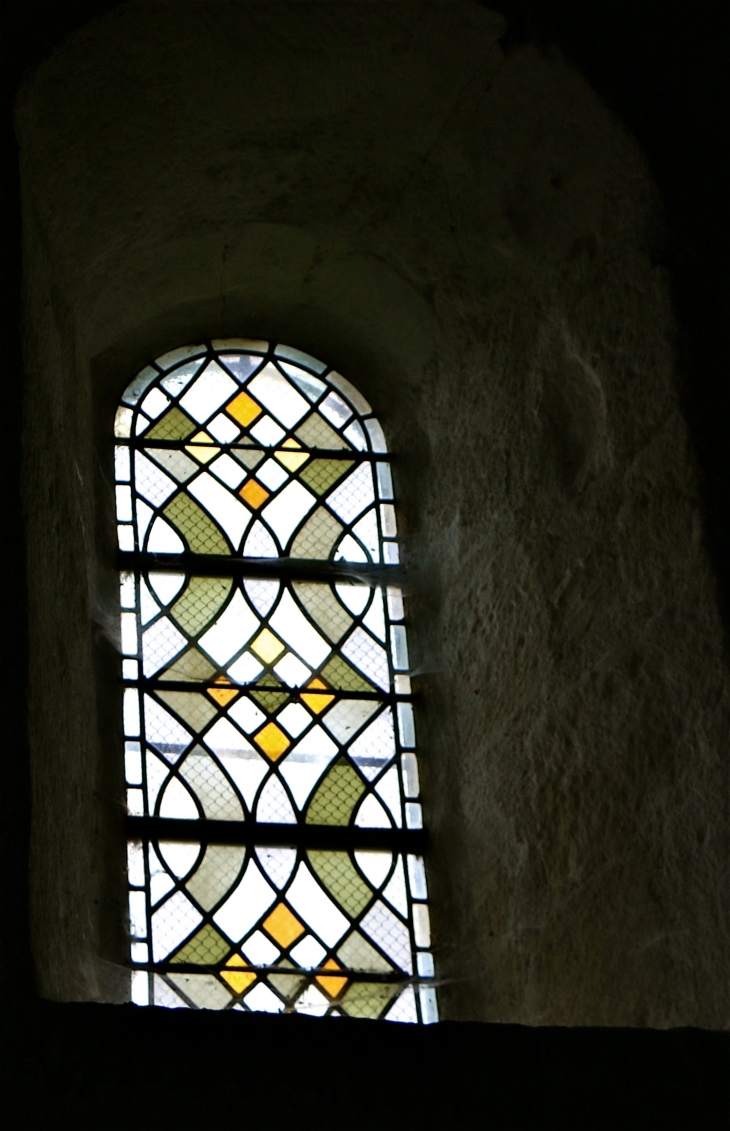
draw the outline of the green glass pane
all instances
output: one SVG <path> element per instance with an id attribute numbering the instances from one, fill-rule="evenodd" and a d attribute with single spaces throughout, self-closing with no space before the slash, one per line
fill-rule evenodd
<path id="1" fill-rule="evenodd" d="M 226 942 L 212 925 L 206 924 L 170 961 L 175 964 L 184 963 L 207 965 L 215 965 L 225 957 L 230 950 L 230 944 Z"/>
<path id="2" fill-rule="evenodd" d="M 231 578 L 215 578 L 191 577 L 184 593 L 171 609 L 172 616 L 185 633 L 192 636 L 199 635 L 217 614 L 229 595 L 233 582 Z"/>
<path id="3" fill-rule="evenodd" d="M 166 691 L 158 691 L 158 697 L 168 706 L 187 724 L 195 731 L 202 730 L 205 726 L 217 713 L 217 709 L 213 702 L 203 694 L 196 692 Z"/>
<path id="4" fill-rule="evenodd" d="M 294 998 L 298 992 L 301 986 L 303 981 L 302 977 L 297 975 L 277 974 L 269 976 L 268 980 L 277 991 L 285 998 Z"/>
<path id="5" fill-rule="evenodd" d="M 252 698 L 256 700 L 268 713 L 272 713 L 284 704 L 290 697 L 288 692 L 278 691 L 261 691 L 255 690 L 250 693 Z"/>
<path id="6" fill-rule="evenodd" d="M 309 850 L 308 855 L 311 866 L 328 891 L 352 917 L 356 917 L 366 906 L 374 894 L 368 884 L 362 879 L 353 866 L 347 851 Z"/>
<path id="7" fill-rule="evenodd" d="M 264 455 L 263 451 L 255 449 L 245 449 L 231 448 L 230 452 L 242 465 L 249 469 L 255 468 L 260 462 Z"/>
<path id="8" fill-rule="evenodd" d="M 340 656 L 335 656 L 325 665 L 321 673 L 323 678 L 335 689 L 341 690 L 358 691 L 364 690 L 373 691 L 373 686 L 358 673 Z"/>
<path id="9" fill-rule="evenodd" d="M 328 584 L 305 582 L 294 582 L 293 587 L 297 597 L 312 618 L 333 643 L 337 643 L 353 623 L 352 617 L 343 607 Z"/>
<path id="10" fill-rule="evenodd" d="M 230 993 L 214 975 L 210 974 L 201 975 L 197 974 L 175 974 L 169 976 L 171 982 L 178 986 L 186 996 L 201 1009 L 224 1009 L 231 1001 Z"/>
<path id="11" fill-rule="evenodd" d="M 187 438 L 196 430 L 197 426 L 177 407 L 173 407 L 159 419 L 146 434 L 146 439 L 150 438 L 168 440 L 177 440 Z"/>
<path id="12" fill-rule="evenodd" d="M 340 1004 L 348 1015 L 355 1018 L 361 1018 L 374 1019 L 379 1017 L 398 989 L 398 985 L 379 983 L 353 982 L 347 991 Z"/>
<path id="13" fill-rule="evenodd" d="M 337 953 L 337 957 L 347 969 L 360 972 L 385 973 L 393 970 L 392 966 L 359 932 L 354 931 L 340 948 Z"/>
<path id="14" fill-rule="evenodd" d="M 174 680 L 196 682 L 206 682 L 213 676 L 215 669 L 197 648 L 191 648 L 178 659 L 157 678 L 161 680 Z"/>
<path id="15" fill-rule="evenodd" d="M 210 820 L 225 820 L 244 821 L 244 816 L 242 806 L 228 778 L 210 756 L 200 746 L 196 746 L 185 759 L 179 772 L 193 790 L 201 804 L 206 818 Z"/>
<path id="16" fill-rule="evenodd" d="M 291 557 L 296 558 L 323 560 L 328 560 L 331 550 L 341 535 L 343 528 L 339 522 L 326 510 L 320 506 L 307 521 L 294 540 L 291 550 Z"/>
<path id="17" fill-rule="evenodd" d="M 164 514 L 185 538 L 191 551 L 195 553 L 228 554 L 229 550 L 226 540 L 215 524 L 188 495 L 179 494 L 164 509 Z"/>
<path id="18" fill-rule="evenodd" d="M 205 911 L 210 911 L 228 892 L 238 878 L 245 855 L 245 846 L 208 845 L 204 858 L 194 874 L 185 886 Z"/>
<path id="19" fill-rule="evenodd" d="M 343 437 L 333 430 L 320 414 L 315 412 L 310 415 L 296 430 L 296 435 L 307 447 L 315 449 L 336 450 L 350 447 Z"/>
<path id="20" fill-rule="evenodd" d="M 311 462 L 300 472 L 300 478 L 319 495 L 323 494 L 341 478 L 353 465 L 353 461 L 345 460 L 316 459 Z"/>
<path id="21" fill-rule="evenodd" d="M 153 459 L 179 482 L 184 483 L 200 469 L 199 465 L 182 452 L 174 449 L 146 448 L 145 453 Z"/>
<path id="22" fill-rule="evenodd" d="M 353 810 L 365 788 L 364 784 L 352 766 L 342 758 L 336 761 L 313 797 L 309 807 L 306 820 L 306 824 L 315 824 L 344 826 L 348 824 Z"/>

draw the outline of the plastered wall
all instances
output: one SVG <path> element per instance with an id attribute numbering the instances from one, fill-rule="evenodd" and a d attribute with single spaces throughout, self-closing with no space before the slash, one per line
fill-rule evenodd
<path id="1" fill-rule="evenodd" d="M 16 111 L 23 180 L 27 397 L 25 482 L 30 598 L 33 813 L 31 888 L 34 956 L 40 993 L 56 999 L 124 999 L 122 788 L 116 666 L 109 436 L 116 397 L 149 357 L 201 336 L 272 336 L 327 360 L 363 389 L 384 423 L 392 449 L 406 559 L 426 813 L 432 837 L 429 867 L 442 1012 L 453 1019 L 569 1025 L 726 1026 L 729 1018 L 728 683 L 714 584 L 703 546 L 693 466 L 676 394 L 668 279 L 646 250 L 662 212 L 640 151 L 576 72 L 557 56 L 524 47 L 503 55 L 501 17 L 473 3 L 162 3 L 131 0 L 72 36 L 26 83 Z"/>

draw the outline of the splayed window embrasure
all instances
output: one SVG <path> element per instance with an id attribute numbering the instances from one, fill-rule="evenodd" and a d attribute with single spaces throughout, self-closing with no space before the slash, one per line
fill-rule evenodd
<path id="1" fill-rule="evenodd" d="M 383 432 L 363 396 L 338 374 L 294 348 L 230 339 L 174 350 L 144 369 L 125 391 L 116 418 L 116 494 L 121 573 L 121 628 L 129 839 L 128 858 L 133 1000 L 139 1004 L 333 1015 L 428 1023 L 436 1020 L 414 724 L 391 478 Z"/>

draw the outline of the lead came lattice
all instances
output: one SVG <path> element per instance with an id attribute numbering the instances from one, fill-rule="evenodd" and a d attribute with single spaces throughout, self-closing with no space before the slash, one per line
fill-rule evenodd
<path id="1" fill-rule="evenodd" d="M 427 1023 L 437 1020 L 410 687 L 402 598 L 392 570 L 399 560 L 390 472 L 382 430 L 363 397 L 341 376 L 300 351 L 261 342 L 229 339 L 171 351 L 143 370 L 124 393 L 115 423 L 128 819 L 132 995 L 137 1004 L 333 1015 Z"/>

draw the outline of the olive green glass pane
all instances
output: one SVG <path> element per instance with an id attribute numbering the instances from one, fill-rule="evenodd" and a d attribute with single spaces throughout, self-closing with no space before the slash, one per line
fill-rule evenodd
<path id="1" fill-rule="evenodd" d="M 309 850 L 308 855 L 311 866 L 328 891 L 352 917 L 356 917 L 366 906 L 374 894 L 368 885 L 354 869 L 347 851 Z"/>
<path id="2" fill-rule="evenodd" d="M 195 731 L 201 730 L 217 714 L 217 707 L 205 696 L 199 692 L 159 691 L 157 696 L 168 706 L 191 728 Z"/>
<path id="3" fill-rule="evenodd" d="M 354 461 L 344 460 L 314 459 L 300 474 L 300 478 L 319 495 L 323 494 L 332 486 L 352 467 Z"/>
<path id="4" fill-rule="evenodd" d="M 341 1003 L 342 1007 L 349 1016 L 356 1018 L 376 1019 L 381 1015 L 386 1006 L 398 989 L 398 985 L 360 982 L 354 982 L 347 991 Z"/>
<path id="5" fill-rule="evenodd" d="M 178 659 L 157 678 L 161 680 L 174 680 L 196 682 L 206 682 L 213 676 L 215 669 L 197 648 L 191 648 Z"/>
<path id="6" fill-rule="evenodd" d="M 392 966 L 359 932 L 354 931 L 338 949 L 337 956 L 346 969 L 360 972 L 379 973 L 386 973 L 393 970 Z"/>
<path id="7" fill-rule="evenodd" d="M 332 642 L 337 643 L 353 623 L 352 617 L 343 607 L 328 584 L 305 582 L 294 582 L 294 590 L 297 597 L 314 621 L 325 633 Z"/>
<path id="8" fill-rule="evenodd" d="M 165 507 L 164 514 L 185 538 L 191 551 L 195 553 L 226 554 L 230 553 L 226 540 L 216 525 L 188 495 L 181 494 L 175 497 L 172 502 Z"/>
<path id="9" fill-rule="evenodd" d="M 268 980 L 283 997 L 288 998 L 292 998 L 298 993 L 303 981 L 302 977 L 297 975 L 276 974 L 269 976 Z"/>
<path id="10" fill-rule="evenodd" d="M 348 825 L 353 810 L 365 788 L 364 784 L 352 766 L 340 757 L 330 770 L 311 801 L 306 820 L 307 824 L 315 824 L 344 826 Z"/>
<path id="11" fill-rule="evenodd" d="M 171 615 L 187 635 L 196 636 L 213 620 L 229 595 L 233 582 L 231 578 L 215 578 L 191 577 L 184 593 L 171 609 Z"/>
<path id="12" fill-rule="evenodd" d="M 290 557 L 297 558 L 323 560 L 328 560 L 332 549 L 342 533 L 343 527 L 328 511 L 321 507 L 316 510 L 297 535 L 292 545 Z"/>
<path id="13" fill-rule="evenodd" d="M 262 459 L 264 455 L 263 451 L 255 449 L 239 449 L 231 448 L 230 452 L 242 465 L 249 469 L 255 468 Z"/>
<path id="14" fill-rule="evenodd" d="M 170 981 L 182 990 L 185 995 L 200 1009 L 224 1009 L 231 1001 L 231 997 L 228 991 L 213 974 L 193 974 L 187 973 L 170 975 Z"/>
<path id="15" fill-rule="evenodd" d="M 199 465 L 182 452 L 174 449 L 146 448 L 145 453 L 152 458 L 179 482 L 184 483 L 199 470 Z"/>
<path id="16" fill-rule="evenodd" d="M 184 963 L 207 965 L 213 965 L 219 962 L 230 950 L 230 944 L 225 941 L 212 925 L 206 924 L 170 961 L 175 964 Z"/>
<path id="17" fill-rule="evenodd" d="M 193 790 L 201 804 L 206 818 L 210 820 L 221 820 L 244 821 L 244 816 L 242 806 L 228 778 L 210 756 L 200 746 L 196 746 L 186 758 L 179 772 Z"/>
<path id="18" fill-rule="evenodd" d="M 252 698 L 256 700 L 268 713 L 272 713 L 284 704 L 289 698 L 289 693 L 282 691 L 257 691 L 255 690 L 250 693 Z"/>
<path id="19" fill-rule="evenodd" d="M 321 673 L 323 678 L 335 689 L 341 690 L 358 691 L 364 690 L 373 691 L 373 686 L 358 673 L 340 656 L 335 656 L 325 665 Z"/>
<path id="20" fill-rule="evenodd" d="M 187 438 L 198 427 L 178 408 L 173 406 L 146 434 L 146 439 L 152 438 L 166 440 L 175 440 Z"/>
<path id="21" fill-rule="evenodd" d="M 188 890 L 204 910 L 209 911 L 227 894 L 239 875 L 245 854 L 245 848 L 241 846 L 217 845 L 208 845 L 202 862 L 186 885 Z"/>
<path id="22" fill-rule="evenodd" d="M 316 449 L 335 450 L 351 447 L 343 438 L 328 425 L 320 414 L 315 412 L 310 415 L 296 430 L 296 436 L 308 447 Z"/>

